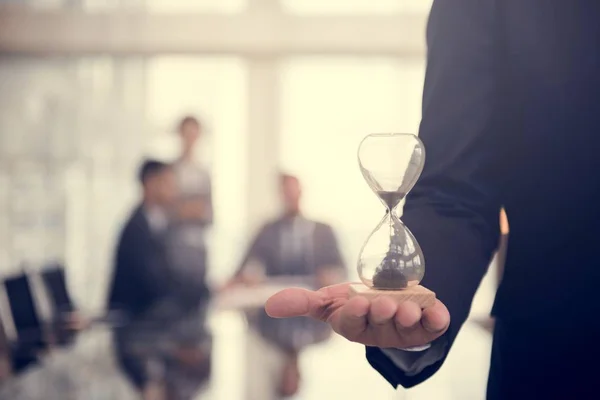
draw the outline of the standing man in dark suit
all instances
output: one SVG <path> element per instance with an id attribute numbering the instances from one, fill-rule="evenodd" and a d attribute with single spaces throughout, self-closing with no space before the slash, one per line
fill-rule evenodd
<path id="1" fill-rule="evenodd" d="M 597 294 L 600 277 L 598 264 L 600 181 L 600 2 L 584 0 L 434 0 L 428 26 L 428 58 L 420 133 L 428 155 L 422 176 L 407 199 L 403 219 L 419 241 L 426 259 L 426 273 L 422 284 L 436 292 L 440 300 L 425 311 L 410 302 L 398 306 L 386 297 L 370 302 L 363 298 L 347 299 L 347 286 L 335 286 L 311 293 L 291 288 L 276 295 L 267 304 L 267 312 L 276 317 L 305 315 L 328 321 L 337 332 L 353 341 L 366 344 L 368 361 L 394 386 L 412 387 L 426 380 L 440 368 L 468 314 L 472 299 L 498 243 L 498 212 L 503 205 L 510 222 L 510 239 L 504 273 L 493 310 L 496 320 L 487 399 L 580 399 L 597 397 L 599 319 L 600 299 Z"/>
<path id="2" fill-rule="evenodd" d="M 142 186 L 143 196 L 141 204 L 136 207 L 122 231 L 118 244 L 115 269 L 109 295 L 109 308 L 126 311 L 130 317 L 134 317 L 144 312 L 157 301 L 168 294 L 169 268 L 162 238 L 167 229 L 168 219 L 168 210 L 176 196 L 175 176 L 170 166 L 158 161 L 150 160 L 144 162 L 139 173 L 139 180 Z"/>
<path id="3" fill-rule="evenodd" d="M 115 344 L 118 360 L 125 373 L 140 391 L 145 400 L 176 400 L 191 399 L 205 380 L 209 371 L 208 358 L 204 349 L 210 345 L 202 341 L 207 338 L 201 318 L 197 313 L 197 305 L 206 294 L 194 282 L 190 282 L 172 264 L 168 256 L 165 237 L 169 234 L 169 211 L 177 198 L 176 177 L 172 167 L 161 162 L 150 160 L 142 165 L 139 175 L 143 190 L 143 201 L 134 211 L 122 232 L 117 249 L 115 270 L 109 296 L 109 309 L 125 312 L 129 318 L 128 323 L 115 331 Z"/>
<path id="4" fill-rule="evenodd" d="M 125 312 L 130 322 L 126 327 L 115 330 L 115 343 L 118 361 L 131 382 L 141 391 L 145 399 L 159 399 L 164 396 L 158 393 L 164 390 L 159 385 L 159 377 L 152 377 L 152 362 L 143 351 L 134 351 L 134 341 L 131 326 L 140 319 L 169 294 L 169 267 L 163 237 L 167 229 L 168 216 L 167 211 L 175 199 L 175 175 L 169 165 L 153 160 L 148 160 L 143 163 L 138 176 L 143 192 L 142 202 L 133 212 L 121 233 L 117 249 L 113 279 L 109 290 L 108 309 Z"/>

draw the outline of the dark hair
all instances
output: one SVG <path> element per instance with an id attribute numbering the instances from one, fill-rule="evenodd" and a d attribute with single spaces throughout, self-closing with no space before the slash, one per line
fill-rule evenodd
<path id="1" fill-rule="evenodd" d="M 199 128 L 201 127 L 200 121 L 196 117 L 189 115 L 182 118 L 178 126 L 178 132 L 181 132 L 186 125 L 191 124 L 192 124 Z"/>
<path id="2" fill-rule="evenodd" d="M 148 159 L 143 161 L 141 166 L 138 172 L 138 179 L 141 184 L 145 185 L 149 179 L 161 173 L 170 168 L 169 164 L 156 160 Z"/>

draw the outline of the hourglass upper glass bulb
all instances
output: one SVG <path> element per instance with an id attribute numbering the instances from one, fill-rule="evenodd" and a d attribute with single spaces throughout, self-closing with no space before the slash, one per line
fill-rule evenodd
<path id="1" fill-rule="evenodd" d="M 420 175 L 424 166 L 425 154 L 422 142 L 415 135 L 407 134 L 370 134 L 359 144 L 358 159 L 361 172 L 370 188 L 374 191 L 389 211 L 395 208 L 413 187 Z"/>

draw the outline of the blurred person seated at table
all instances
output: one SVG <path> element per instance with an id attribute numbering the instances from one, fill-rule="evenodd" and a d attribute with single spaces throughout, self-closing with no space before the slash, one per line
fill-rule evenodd
<path id="1" fill-rule="evenodd" d="M 273 278 L 288 279 L 292 282 L 301 282 L 312 288 L 323 287 L 343 281 L 346 272 L 333 229 L 329 225 L 308 219 L 302 214 L 300 206 L 301 194 L 301 185 L 299 179 L 294 176 L 282 174 L 280 178 L 280 189 L 284 207 L 283 215 L 264 225 L 254 239 L 238 271 L 229 286 L 238 284 L 247 285 L 255 285 Z M 300 377 L 298 359 L 300 351 L 310 345 L 321 342 L 329 338 L 331 332 L 328 326 L 322 322 L 299 318 L 287 320 L 278 320 L 269 318 L 262 308 L 256 315 L 249 315 L 250 333 L 248 361 L 253 365 L 248 369 L 252 374 L 248 379 L 247 397 L 251 399 L 271 400 L 293 395 L 299 390 Z M 256 362 L 264 361 L 262 366 L 257 367 Z"/>
<path id="2" fill-rule="evenodd" d="M 209 377 L 210 370 L 210 338 L 204 329 L 203 318 L 199 313 L 199 305 L 206 296 L 205 288 L 189 278 L 187 271 L 178 270 L 170 261 L 166 247 L 167 238 L 169 234 L 169 214 L 178 196 L 176 177 L 172 166 L 155 160 L 148 160 L 143 163 L 139 173 L 139 179 L 143 189 L 143 198 L 140 205 L 136 207 L 121 233 L 117 249 L 115 269 L 109 296 L 109 309 L 126 312 L 129 318 L 125 326 L 115 330 L 115 345 L 118 362 L 129 379 L 141 391 L 143 399 L 172 400 L 192 399 Z"/>

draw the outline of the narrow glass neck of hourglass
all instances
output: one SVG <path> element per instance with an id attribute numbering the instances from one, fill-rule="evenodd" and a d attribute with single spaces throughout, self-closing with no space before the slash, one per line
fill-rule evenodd
<path id="1" fill-rule="evenodd" d="M 397 208 L 400 203 L 405 195 L 404 193 L 389 191 L 377 191 L 378 196 L 382 202 L 386 207 L 388 211 L 392 211 Z"/>
<path id="2" fill-rule="evenodd" d="M 388 214 L 392 215 L 396 217 L 398 217 L 398 211 L 399 205 L 396 206 L 391 208 L 390 208 L 386 206 L 386 214 Z"/>

